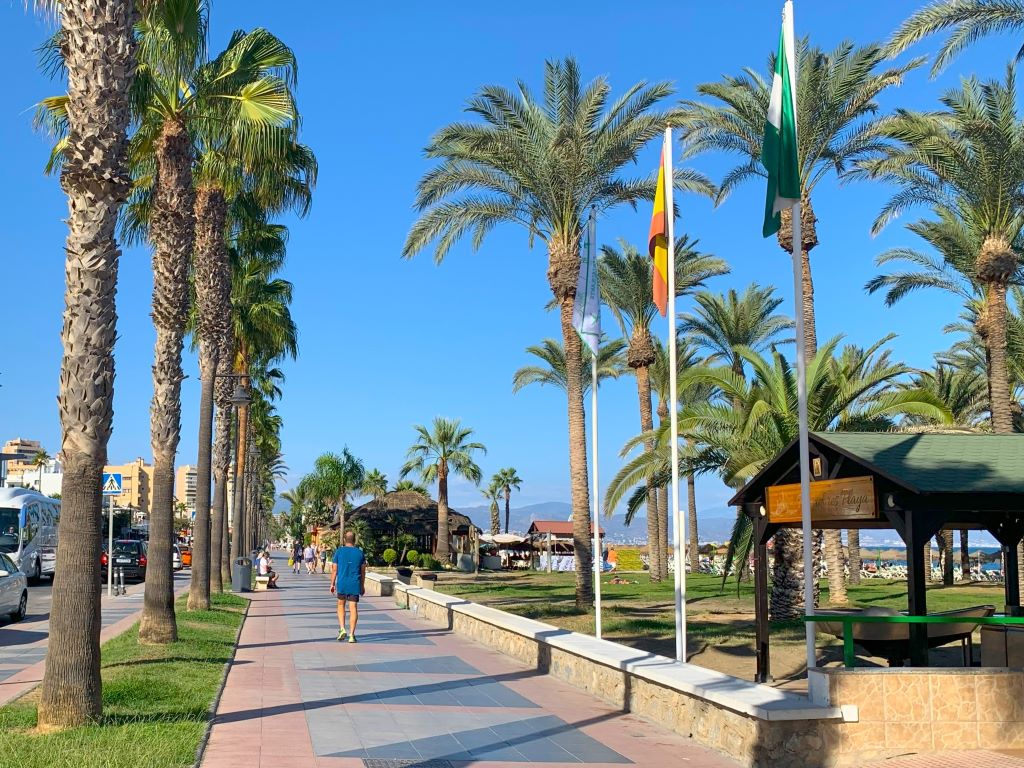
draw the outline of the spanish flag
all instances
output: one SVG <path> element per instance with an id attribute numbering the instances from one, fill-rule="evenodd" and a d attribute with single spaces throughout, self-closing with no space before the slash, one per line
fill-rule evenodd
<path id="1" fill-rule="evenodd" d="M 649 235 L 649 253 L 653 261 L 653 299 L 661 315 L 666 316 L 668 293 L 668 224 L 665 188 L 666 182 L 666 157 L 670 157 L 671 148 L 670 139 L 666 136 L 660 163 L 653 211 Z"/>

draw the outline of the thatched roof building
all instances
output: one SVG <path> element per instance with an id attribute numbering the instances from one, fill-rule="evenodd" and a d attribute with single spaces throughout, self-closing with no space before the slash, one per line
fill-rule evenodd
<path id="1" fill-rule="evenodd" d="M 397 530 L 416 537 L 424 551 L 433 551 L 437 534 L 437 501 L 416 491 L 404 490 L 387 493 L 379 500 L 372 500 L 346 513 L 346 525 L 361 523 L 377 535 L 393 535 Z M 457 545 L 462 543 L 456 537 L 468 537 L 474 525 L 469 517 L 449 508 L 449 530 Z M 462 551 L 464 547 L 457 546 L 455 551 Z M 337 529 L 339 523 L 335 522 L 331 527 Z M 480 534 L 480 529 L 476 527 L 476 533 Z"/>

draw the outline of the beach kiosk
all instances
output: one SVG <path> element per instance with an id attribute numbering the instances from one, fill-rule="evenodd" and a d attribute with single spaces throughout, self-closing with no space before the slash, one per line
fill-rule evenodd
<path id="1" fill-rule="evenodd" d="M 987 530 L 999 543 L 1003 552 L 1005 590 L 1003 612 L 1012 618 L 1021 615 L 1017 547 L 1024 535 L 1024 436 L 965 433 L 889 433 L 821 432 L 810 434 L 812 524 L 817 529 L 895 529 L 906 544 L 908 572 L 908 616 L 928 616 L 924 547 L 943 528 Z M 800 528 L 799 449 L 796 440 L 775 457 L 733 497 L 729 504 L 740 507 L 753 523 L 757 680 L 764 683 L 770 677 L 768 617 L 769 586 L 767 543 L 782 528 Z M 912 666 L 927 666 L 932 624 L 909 623 L 909 658 Z"/>

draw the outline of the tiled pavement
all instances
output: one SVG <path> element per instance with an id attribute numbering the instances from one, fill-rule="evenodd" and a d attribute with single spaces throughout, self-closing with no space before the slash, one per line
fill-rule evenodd
<path id="1" fill-rule="evenodd" d="M 276 768 L 282 765 L 375 768 L 442 768 L 518 766 L 691 766 L 695 768 L 731 768 L 736 763 L 642 719 L 621 712 L 576 689 L 396 608 L 390 598 L 364 598 L 356 644 L 336 643 L 335 601 L 324 576 L 295 575 L 284 573 L 280 590 L 255 593 L 202 762 L 202 768 Z"/>
<path id="2" fill-rule="evenodd" d="M 48 590 L 49 586 L 30 586 L 29 616 L 22 622 L 5 624 L 0 632 L 0 705 L 21 695 L 41 681 L 48 640 L 49 602 L 38 590 Z M 126 595 L 108 598 L 104 590 L 101 603 L 102 617 L 101 641 L 105 641 L 129 628 L 137 619 L 142 607 L 144 583 L 128 586 Z M 175 591 L 180 592 L 188 587 L 189 571 L 175 573 Z"/>

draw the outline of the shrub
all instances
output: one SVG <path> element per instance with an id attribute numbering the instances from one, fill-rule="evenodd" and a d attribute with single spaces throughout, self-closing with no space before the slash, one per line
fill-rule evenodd
<path id="1" fill-rule="evenodd" d="M 406 555 L 406 561 L 411 565 L 416 566 L 420 559 L 420 553 L 415 550 L 409 550 Z"/>
<path id="2" fill-rule="evenodd" d="M 393 548 L 388 548 L 383 551 L 382 556 L 383 560 L 387 566 L 392 566 L 398 558 L 398 554 Z"/>
<path id="3" fill-rule="evenodd" d="M 424 553 L 420 559 L 420 566 L 425 569 L 435 571 L 442 570 L 442 565 L 438 560 L 431 555 Z"/>

